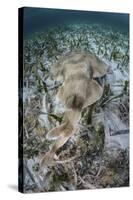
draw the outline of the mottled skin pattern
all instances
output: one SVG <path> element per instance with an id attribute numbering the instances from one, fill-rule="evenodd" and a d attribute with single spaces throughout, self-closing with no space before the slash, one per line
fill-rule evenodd
<path id="1" fill-rule="evenodd" d="M 52 140 L 54 138 L 55 142 L 52 148 L 45 155 L 42 159 L 40 163 L 41 167 L 51 164 L 54 158 L 56 151 L 67 142 L 67 141 L 75 132 L 77 124 L 81 117 L 81 113 L 82 109 L 94 103 L 101 98 L 103 93 L 103 89 L 93 78 L 98 78 L 103 76 L 107 73 L 108 67 L 103 61 L 99 60 L 96 56 L 89 53 L 81 52 L 70 52 L 60 58 L 59 60 L 52 68 L 53 77 L 57 80 L 62 80 L 63 83 L 58 92 L 58 96 L 66 107 L 65 118 L 65 122 L 59 126 L 54 128 L 47 133 L 47 139 Z"/>

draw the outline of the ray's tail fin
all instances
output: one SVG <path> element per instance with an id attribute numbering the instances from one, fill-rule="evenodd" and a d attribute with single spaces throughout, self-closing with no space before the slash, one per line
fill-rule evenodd
<path id="1" fill-rule="evenodd" d="M 66 121 L 62 124 L 54 128 L 48 132 L 46 138 L 49 140 L 56 140 L 67 135 L 71 135 L 71 134 L 76 127 L 77 124 L 80 119 L 81 115 L 81 111 L 77 110 L 70 110 L 66 112 L 64 116 L 64 121 Z"/>
<path id="2" fill-rule="evenodd" d="M 47 133 L 46 138 L 46 139 L 51 140 L 56 140 L 60 138 L 60 137 L 64 132 L 66 126 L 66 122 L 52 129 Z"/>
<path id="3" fill-rule="evenodd" d="M 74 134 L 76 130 L 76 126 L 79 120 L 80 120 L 81 110 L 70 110 L 65 113 L 65 122 L 57 127 L 56 127 L 49 131 L 47 135 L 47 139 L 51 140 L 55 140 L 55 142 L 52 147 L 45 155 L 42 159 L 40 165 L 41 167 L 44 166 L 52 164 L 52 162 L 54 158 L 56 151 L 65 144 L 70 137 Z"/>

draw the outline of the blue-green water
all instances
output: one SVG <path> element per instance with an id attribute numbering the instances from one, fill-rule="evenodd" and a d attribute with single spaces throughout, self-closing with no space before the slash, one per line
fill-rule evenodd
<path id="1" fill-rule="evenodd" d="M 35 33 L 36 32 L 43 31 L 49 29 L 50 27 L 62 25 L 74 24 L 87 23 L 91 24 L 96 23 L 100 23 L 106 25 L 112 26 L 127 33 L 128 33 L 129 29 L 129 14 L 121 13 L 102 12 L 88 11 L 65 10 L 61 9 L 55 9 L 39 8 L 35 8 L 25 7 L 24 10 L 24 37 L 28 37 Z"/>

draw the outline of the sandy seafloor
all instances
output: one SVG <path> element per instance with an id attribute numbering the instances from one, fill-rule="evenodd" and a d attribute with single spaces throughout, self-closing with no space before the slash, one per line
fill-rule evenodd
<path id="1" fill-rule="evenodd" d="M 113 27 L 101 24 L 72 24 L 50 28 L 46 31 L 38 32 L 24 40 L 24 57 L 23 88 L 24 120 L 23 126 L 24 174 L 24 192 L 28 193 L 35 192 L 62 191 L 84 189 L 107 188 L 125 186 L 129 186 L 129 38 L 128 33 Z M 64 108 L 61 103 L 57 101 L 56 96 L 60 83 L 52 79 L 51 67 L 62 55 L 71 51 L 84 51 L 93 53 L 110 66 L 110 72 L 103 79 L 104 85 L 104 93 L 101 99 L 90 108 L 86 108 L 82 113 L 82 117 L 79 123 L 79 130 L 63 147 L 59 149 L 57 153 L 59 160 L 52 166 L 44 168 L 44 170 L 39 169 L 39 160 L 49 149 L 53 142 L 46 140 L 46 134 L 50 129 L 60 124 L 64 113 Z"/>

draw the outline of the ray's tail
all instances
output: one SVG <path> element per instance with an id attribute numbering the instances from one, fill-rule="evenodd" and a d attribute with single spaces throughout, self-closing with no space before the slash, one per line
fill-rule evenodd
<path id="1" fill-rule="evenodd" d="M 64 117 L 65 122 L 57 127 L 54 128 L 48 132 L 46 137 L 47 137 L 48 140 L 55 140 L 55 142 L 52 147 L 45 155 L 42 159 L 40 163 L 40 165 L 41 167 L 52 164 L 52 162 L 54 159 L 55 154 L 58 149 L 64 145 L 71 136 L 75 133 L 78 121 L 80 120 L 81 114 L 81 109 L 71 109 L 65 113 L 65 119 Z"/>

